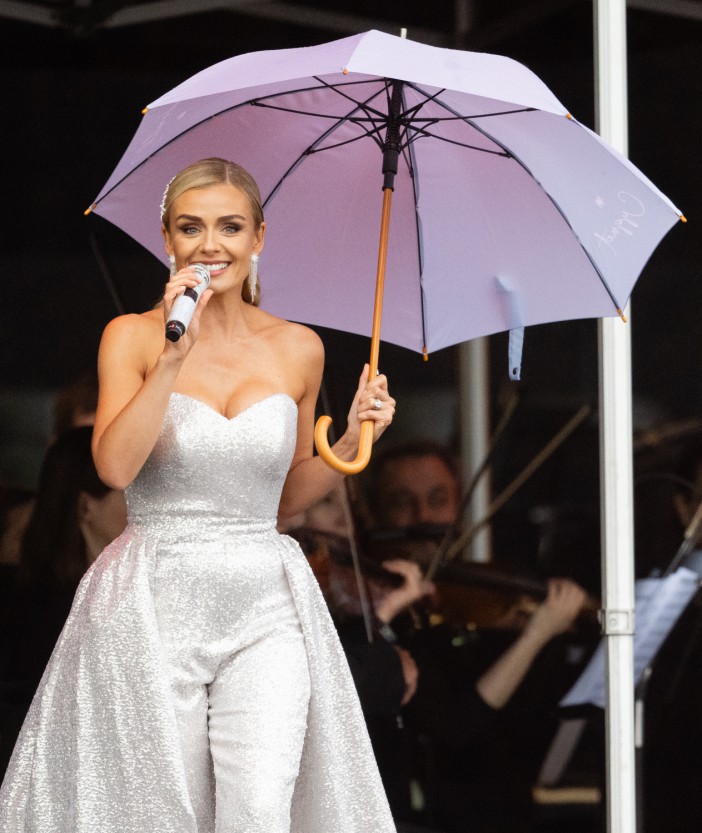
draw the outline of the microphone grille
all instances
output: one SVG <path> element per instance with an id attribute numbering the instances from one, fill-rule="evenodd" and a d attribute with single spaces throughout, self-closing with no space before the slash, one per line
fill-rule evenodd
<path id="1" fill-rule="evenodd" d="M 210 283 L 210 274 L 209 269 L 206 265 L 199 263 L 195 263 L 190 266 L 197 274 L 199 279 L 207 285 Z"/>

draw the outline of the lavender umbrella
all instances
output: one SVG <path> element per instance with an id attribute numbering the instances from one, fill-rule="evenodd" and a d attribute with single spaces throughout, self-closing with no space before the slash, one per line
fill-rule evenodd
<path id="1" fill-rule="evenodd" d="M 92 206 L 165 262 L 158 209 L 165 185 L 178 170 L 205 156 L 223 156 L 244 165 L 260 183 L 267 223 L 263 307 L 285 318 L 362 334 L 371 334 L 370 309 L 376 297 L 370 372 L 376 370 L 384 276 L 387 313 L 382 323 L 382 339 L 425 353 L 483 335 L 551 321 L 621 314 L 640 272 L 662 237 L 683 215 L 639 170 L 573 117 L 530 70 L 506 57 L 437 48 L 374 31 L 317 46 L 251 53 L 223 61 L 191 77 L 150 105 L 127 151 Z M 361 470 L 370 453 L 370 433 L 354 469 Z M 326 442 L 325 432 L 317 431 L 318 448 Z M 374 246 L 381 226 L 380 252 Z M 369 278 L 375 268 L 379 287 Z"/>

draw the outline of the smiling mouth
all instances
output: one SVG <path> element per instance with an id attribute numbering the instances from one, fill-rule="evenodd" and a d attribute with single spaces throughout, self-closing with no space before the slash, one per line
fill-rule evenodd
<path id="1" fill-rule="evenodd" d="M 211 274 L 215 272 L 222 271 L 226 269 L 230 264 L 227 262 L 218 262 L 216 263 L 203 263 L 202 265 L 206 266 L 210 273 Z"/>

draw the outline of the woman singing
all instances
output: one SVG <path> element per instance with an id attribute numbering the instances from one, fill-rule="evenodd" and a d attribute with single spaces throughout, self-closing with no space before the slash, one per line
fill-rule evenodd
<path id="1" fill-rule="evenodd" d="M 126 490 L 129 519 L 125 532 L 106 549 L 84 577 L 17 744 L 0 796 L 0 830 L 12 833 L 386 833 L 394 831 L 347 666 L 316 582 L 298 545 L 276 532 L 276 516 L 304 511 L 338 483 L 341 477 L 311 452 L 313 417 L 323 366 L 323 348 L 310 329 L 275 318 L 259 308 L 254 266 L 263 248 L 265 229 L 258 187 L 238 164 L 207 158 L 180 172 L 167 187 L 162 208 L 163 234 L 173 268 L 161 309 L 114 319 L 105 330 L 99 353 L 100 393 L 92 448 L 99 474 L 110 487 Z M 361 420 L 374 420 L 376 439 L 392 420 L 395 407 L 383 375 L 369 381 L 364 370 L 344 434 L 333 449 L 342 460 L 355 457 Z M 211 278 L 185 334 L 176 343 L 164 338 L 164 324 L 177 297 L 198 283 L 193 264 L 206 265 Z"/>

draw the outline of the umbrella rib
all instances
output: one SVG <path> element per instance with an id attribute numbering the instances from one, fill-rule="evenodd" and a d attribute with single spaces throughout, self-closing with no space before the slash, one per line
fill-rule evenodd
<path id="1" fill-rule="evenodd" d="M 470 117 L 462 117 L 448 105 L 437 98 L 437 104 L 473 127 L 504 150 L 505 154 L 499 154 L 514 160 L 531 178 L 535 182 L 559 213 L 577 241 L 585 255 L 588 259 L 613 303 L 616 311 L 621 315 L 621 310 L 625 304 L 620 304 L 617 300 L 607 281 L 573 227 L 564 211 L 552 196 L 534 175 L 525 162 L 508 149 L 500 140 L 493 136 L 486 130 L 473 123 Z M 535 111 L 536 107 L 529 110 L 516 112 L 524 112 Z M 423 93 L 420 88 L 414 88 Z"/>
<path id="2" fill-rule="evenodd" d="M 321 142 L 330 135 L 342 124 L 346 121 L 346 117 L 340 117 L 335 124 L 322 134 L 309 146 L 304 150 L 279 179 L 263 202 L 262 208 L 265 208 L 273 198 L 286 179 L 301 163 L 305 157 L 315 153 L 320 152 L 320 149 L 315 149 L 315 145 Z M 380 144 L 379 139 L 370 133 L 366 133 L 377 143 Z M 339 144 L 346 144 L 350 141 L 354 141 L 365 136 L 362 136 Z M 359 107 L 363 106 L 358 102 L 354 102 Z M 323 147 L 321 150 L 328 149 Z"/>
<path id="3" fill-rule="evenodd" d="M 427 137 L 453 144 L 473 150 L 500 155 L 509 155 L 507 151 L 500 152 L 445 138 L 430 132 L 427 128 L 440 123 L 452 121 L 464 121 L 468 118 L 475 118 L 456 115 L 444 118 L 438 117 L 421 117 L 416 114 L 429 102 L 437 102 L 440 106 L 445 107 L 443 102 L 438 97 L 447 90 L 443 88 L 430 95 L 427 91 L 423 90 L 410 82 L 406 82 L 406 86 L 408 86 L 416 92 L 424 96 L 424 100 L 403 112 L 401 116 L 401 120 L 405 127 L 405 136 L 412 130 L 414 135 L 406 140 L 407 147 L 419 137 Z M 496 113 L 484 114 L 476 117 L 484 117 L 496 115 L 504 115 L 523 111 L 527 109 L 533 110 L 535 108 L 520 108 L 518 109 Z M 425 123 L 424 127 L 418 127 L 417 123 Z"/>
<path id="4" fill-rule="evenodd" d="M 376 90 L 363 102 L 358 101 L 351 96 L 341 91 L 341 86 L 349 86 L 344 84 L 337 85 L 335 84 L 330 84 L 316 75 L 315 78 L 320 84 L 333 91 L 342 97 L 355 104 L 370 116 L 374 112 L 381 121 L 387 122 L 387 113 L 376 109 L 370 106 L 369 102 L 381 94 L 382 90 Z M 386 78 L 384 88 L 386 93 L 386 97 L 389 103 L 388 90 L 388 85 Z"/>
<path id="5" fill-rule="evenodd" d="M 266 109 L 276 110 L 293 114 L 331 120 L 339 120 L 348 121 L 359 124 L 367 122 L 375 123 L 382 122 L 384 125 L 388 117 L 383 118 L 370 116 L 362 117 L 341 116 L 334 114 L 327 114 L 318 112 L 302 110 L 268 103 L 263 103 L 257 100 L 252 100 L 250 105 Z M 358 102 L 353 102 L 359 107 L 363 110 L 363 105 Z"/>
<path id="6" fill-rule="evenodd" d="M 210 120 L 227 112 L 231 112 L 245 106 L 271 106 L 260 104 L 264 100 L 294 93 L 312 92 L 320 87 L 310 86 L 288 91 L 284 93 L 274 93 L 268 96 L 257 99 L 250 99 L 210 114 L 173 136 L 155 151 L 144 158 L 116 182 L 96 201 L 96 205 L 100 203 L 127 179 L 151 159 L 182 136 Z M 349 96 L 342 96 L 369 113 L 368 120 L 372 121 L 371 110 L 367 103 L 359 102 Z M 316 76 L 316 80 L 323 86 L 339 92 L 336 85 L 331 85 Z M 370 83 L 365 81 L 350 81 L 338 86 L 352 86 Z M 380 94 L 380 90 L 375 90 L 368 100 L 370 100 Z M 328 131 L 325 135 L 334 130 L 338 123 Z M 382 111 L 377 111 L 379 116 L 383 117 Z M 368 135 L 378 141 L 369 131 Z M 318 116 L 320 114 L 307 114 Z M 380 128 L 375 131 L 379 132 Z"/>
<path id="7" fill-rule="evenodd" d="M 315 154 L 334 149 L 353 143 L 365 138 L 369 138 L 373 139 L 382 151 L 382 142 L 370 131 L 368 131 L 363 134 L 337 143 L 314 149 L 309 149 L 305 152 L 309 155 Z"/>
<path id="8" fill-rule="evenodd" d="M 386 123 L 377 123 L 377 120 L 369 118 L 362 118 L 346 116 L 336 116 L 298 110 L 267 104 L 259 104 L 256 102 L 252 102 L 253 105 L 268 109 L 325 119 L 335 120 L 335 124 L 323 135 L 327 135 L 334 130 L 341 124 L 349 122 L 359 125 L 369 121 L 375 124 L 372 129 L 366 128 L 362 134 L 334 145 L 312 151 L 308 149 L 307 153 L 315 153 L 347 144 L 363 138 L 370 137 L 382 148 L 382 141 L 378 135 Z"/>
<path id="9" fill-rule="evenodd" d="M 330 84 L 322 78 L 318 76 L 312 76 L 318 82 L 319 86 L 311 86 L 295 88 L 290 90 L 273 93 L 266 96 L 262 96 L 255 99 L 250 99 L 248 103 L 258 104 L 260 106 L 269 106 L 260 103 L 273 99 L 280 98 L 287 95 L 311 92 L 324 88 L 331 90 L 335 92 L 355 105 L 368 112 L 375 112 L 378 117 L 382 119 L 388 117 L 380 110 L 375 110 L 367 103 L 382 93 L 382 91 L 377 89 L 363 102 L 359 101 L 351 96 L 341 92 L 340 87 L 361 85 L 371 83 L 376 84 L 378 81 L 364 81 L 348 82 L 337 84 Z M 308 114 L 309 115 L 322 115 L 316 113 Z M 329 116 L 331 119 L 335 116 Z M 294 110 L 290 112 L 298 112 Z"/>
<path id="10" fill-rule="evenodd" d="M 494 117 L 535 111 L 537 108 L 519 108 L 521 109 L 509 110 L 499 112 L 480 114 L 475 114 L 463 116 L 439 117 L 431 117 L 417 118 L 413 117 L 414 121 L 440 122 L 463 121 L 467 119 L 475 119 L 490 118 Z M 438 101 L 444 106 L 442 102 Z"/>
<path id="11" fill-rule="evenodd" d="M 422 351 L 426 360 L 427 338 L 426 301 L 423 284 L 423 270 L 424 266 L 420 218 L 417 208 L 418 204 L 418 169 L 415 164 L 415 160 L 412 142 L 407 142 L 402 149 L 402 154 L 408 167 L 413 193 L 417 246 L 417 252 L 419 280 L 419 299 L 421 315 L 422 337 Z"/>
<path id="12" fill-rule="evenodd" d="M 429 95 L 426 91 L 421 89 L 411 82 L 405 82 L 405 86 L 409 87 L 415 91 L 425 96 L 424 100 L 418 103 L 411 108 L 403 112 L 402 117 L 410 119 L 413 121 L 442 122 L 447 121 L 462 121 L 467 118 L 473 119 L 484 118 L 488 118 L 525 112 L 533 111 L 537 108 L 531 107 L 519 107 L 515 109 L 485 113 L 468 115 L 453 115 L 449 117 L 419 117 L 415 115 L 428 103 L 438 101 L 442 106 L 446 106 L 440 101 L 439 96 L 446 92 L 446 88 L 439 89 L 436 93 Z"/>
<path id="13" fill-rule="evenodd" d="M 267 103 L 265 99 L 258 99 L 250 103 L 255 106 L 319 118 L 332 119 L 336 120 L 335 125 L 320 138 L 327 136 L 342 123 L 349 122 L 359 125 L 369 121 L 373 126 L 372 130 L 367 128 L 362 135 L 331 146 L 314 150 L 308 148 L 307 153 L 313 153 L 342 146 L 366 137 L 372 138 L 382 150 L 383 144 L 382 140 L 378 135 L 387 122 L 387 115 L 369 105 L 369 102 L 380 94 L 381 90 L 376 90 L 364 101 L 360 101 L 342 92 L 337 85 L 330 84 L 315 75 L 316 80 L 324 87 L 333 91 L 365 113 L 365 117 L 347 115 L 341 116 L 299 110 Z M 317 89 L 312 86 L 296 92 L 303 92 Z M 271 99 L 276 97 L 280 94 L 276 94 L 266 97 Z M 367 82 L 353 82 L 357 83 L 369 83 Z"/>
<path id="14" fill-rule="evenodd" d="M 428 103 L 436 101 L 443 107 L 453 113 L 453 111 L 438 97 L 447 92 L 446 88 L 439 89 L 435 93 L 430 95 L 427 91 L 422 89 L 412 82 L 405 82 L 405 86 L 424 96 L 424 100 L 419 102 L 411 108 L 403 112 L 402 117 L 413 122 L 420 122 L 425 121 L 431 123 L 454 121 L 463 121 L 467 119 L 489 118 L 493 117 L 533 111 L 537 108 L 531 107 L 519 107 L 515 109 L 478 114 L 468 115 L 462 115 L 458 114 L 443 118 L 439 117 L 418 117 L 416 114 Z"/>
<path id="15" fill-rule="evenodd" d="M 267 99 L 271 99 L 292 93 L 310 92 L 320 88 L 313 86 L 288 91 L 284 93 L 273 93 L 269 96 L 256 99 L 250 99 L 208 115 L 186 129 L 172 137 L 155 152 L 145 157 L 107 190 L 96 203 L 102 202 L 108 196 L 127 179 L 152 158 L 186 133 L 195 129 L 205 122 L 215 117 L 248 105 L 266 107 L 294 112 L 300 112 L 281 107 L 275 108 L 271 105 L 261 103 Z M 381 90 L 375 90 L 366 102 L 358 102 L 352 97 L 340 91 L 341 87 L 359 86 L 370 83 L 378 83 L 374 80 L 350 81 L 338 84 L 330 84 L 319 77 L 314 76 L 321 86 L 332 90 L 356 105 L 360 109 L 368 114 L 366 118 L 355 117 L 345 119 L 357 123 L 369 121 L 375 124 L 379 121 L 383 123 L 357 138 L 371 137 L 382 147 L 382 141 L 373 134 L 378 134 L 384 125 L 387 116 L 380 111 L 369 106 L 368 102 L 380 94 Z M 450 112 L 454 112 L 436 97 L 444 90 L 431 95 L 424 90 L 409 82 L 404 82 L 409 86 L 426 97 L 425 101 L 418 105 L 419 108 L 428 101 L 435 100 Z M 482 118 L 482 115 L 467 117 L 463 117 L 454 113 L 451 119 L 445 119 L 446 121 L 453 120 L 466 120 L 466 118 Z M 323 118 L 336 118 L 333 116 L 327 116 L 317 113 L 303 113 Z M 425 121 L 437 122 L 439 120 L 429 118 Z M 430 137 L 439 138 L 430 133 L 426 133 Z M 336 128 L 336 124 L 326 135 Z M 506 111 L 506 114 L 519 111 Z M 501 112 L 493 115 L 503 115 Z M 376 119 L 372 114 L 376 113 Z"/>
<path id="16" fill-rule="evenodd" d="M 512 156 L 510 152 L 505 150 L 499 151 L 480 147 L 444 137 L 439 136 L 428 131 L 415 129 L 412 137 L 407 140 L 406 145 L 409 145 L 422 138 L 430 138 L 434 140 L 443 142 L 467 149 L 508 158 Z"/>

